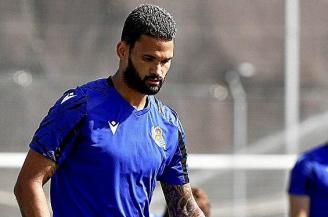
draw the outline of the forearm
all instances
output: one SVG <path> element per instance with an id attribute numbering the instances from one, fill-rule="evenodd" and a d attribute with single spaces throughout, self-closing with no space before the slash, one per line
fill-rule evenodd
<path id="1" fill-rule="evenodd" d="M 42 187 L 42 184 L 36 183 L 29 183 L 31 184 L 26 184 L 24 185 L 20 184 L 16 184 L 15 189 L 15 195 L 21 211 L 22 217 L 50 217 L 50 213 L 48 205 L 45 194 Z"/>
<path id="2" fill-rule="evenodd" d="M 290 212 L 289 216 L 292 217 L 309 217 L 309 208 L 310 200 L 308 196 L 292 195 L 290 195 L 289 197 L 290 209 L 289 213 Z"/>
<path id="3" fill-rule="evenodd" d="M 303 209 L 292 208 L 291 207 L 289 216 L 292 217 L 309 217 L 308 211 Z"/>
<path id="4" fill-rule="evenodd" d="M 164 192 L 166 201 L 167 203 L 170 216 L 179 217 L 204 217 L 204 215 L 200 208 L 198 206 L 192 195 L 191 189 L 189 184 L 188 184 L 181 186 L 177 186 L 167 185 L 163 183 L 162 182 L 162 187 Z"/>
<path id="5" fill-rule="evenodd" d="M 205 217 L 203 213 L 198 207 L 194 207 L 196 208 L 191 210 L 184 209 L 186 210 L 180 210 L 182 211 L 177 210 L 174 208 L 169 209 L 169 216 L 172 217 Z M 197 204 L 195 205 L 197 206 Z M 193 204 L 192 206 L 194 206 Z"/>

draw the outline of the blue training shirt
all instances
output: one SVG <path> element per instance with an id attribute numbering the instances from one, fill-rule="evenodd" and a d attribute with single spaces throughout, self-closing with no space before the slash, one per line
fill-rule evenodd
<path id="1" fill-rule="evenodd" d="M 68 91 L 61 97 L 49 111 L 48 115 L 43 119 L 32 140 L 30 148 L 56 163 L 58 167 L 51 180 L 51 203 L 54 217 L 78 216 L 83 217 L 146 217 L 150 216 L 149 207 L 156 181 L 159 181 L 174 185 L 181 185 L 189 182 L 186 163 L 185 134 L 176 113 L 153 96 L 149 96 L 147 106 L 141 110 L 135 110 L 115 89 L 109 79 L 100 79 Z"/>
<path id="2" fill-rule="evenodd" d="M 301 155 L 298 159 L 294 167 L 291 172 L 288 193 L 292 195 L 307 196 L 310 198 L 310 217 L 326 217 L 328 212 L 327 213 L 328 201 L 328 145 L 321 145 Z"/>

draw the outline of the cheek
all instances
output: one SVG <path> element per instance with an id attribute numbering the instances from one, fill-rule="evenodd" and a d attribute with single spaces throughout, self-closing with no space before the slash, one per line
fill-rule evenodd
<path id="1" fill-rule="evenodd" d="M 146 75 L 148 75 L 148 73 L 150 70 L 150 66 L 146 64 L 142 64 L 137 68 L 136 69 L 137 71 L 140 76 L 143 77 Z"/>
<path id="2" fill-rule="evenodd" d="M 170 64 L 168 64 L 163 66 L 163 70 L 162 70 L 164 74 L 165 77 L 168 72 L 170 68 Z"/>
<path id="3" fill-rule="evenodd" d="M 140 61 L 135 61 L 133 65 L 136 71 L 139 75 L 139 76 L 144 77 L 144 76 L 149 69 L 151 67 L 147 65 L 149 64 L 146 64 Z"/>

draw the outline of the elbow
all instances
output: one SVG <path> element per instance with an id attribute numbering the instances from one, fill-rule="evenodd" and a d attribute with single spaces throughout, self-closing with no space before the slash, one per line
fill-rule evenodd
<path id="1" fill-rule="evenodd" d="M 19 198 L 22 193 L 23 189 L 23 188 L 20 182 L 17 181 L 14 187 L 14 194 L 17 200 Z"/>
<path id="2" fill-rule="evenodd" d="M 18 202 L 23 196 L 25 192 L 26 193 L 29 189 L 29 185 L 25 182 L 19 179 L 18 179 L 15 184 L 14 187 L 14 194 Z"/>
<path id="3" fill-rule="evenodd" d="M 41 188 L 42 190 L 42 183 L 41 183 L 38 181 L 33 181 L 29 179 L 22 179 L 18 178 L 15 184 L 14 189 L 14 194 L 18 202 L 23 198 L 29 197 L 36 192 L 40 191 Z"/>

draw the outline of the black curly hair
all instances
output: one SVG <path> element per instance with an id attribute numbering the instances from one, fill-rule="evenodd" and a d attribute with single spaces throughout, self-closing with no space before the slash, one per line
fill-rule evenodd
<path id="1" fill-rule="evenodd" d="M 173 17 L 164 9 L 154 5 L 148 4 L 143 4 L 134 9 L 128 16 L 125 21 L 121 37 L 121 41 L 126 42 L 129 46 L 133 47 L 135 43 L 141 36 L 141 35 L 145 35 L 153 37 L 160 40 L 169 41 L 175 39 L 176 29 L 176 24 Z"/>

